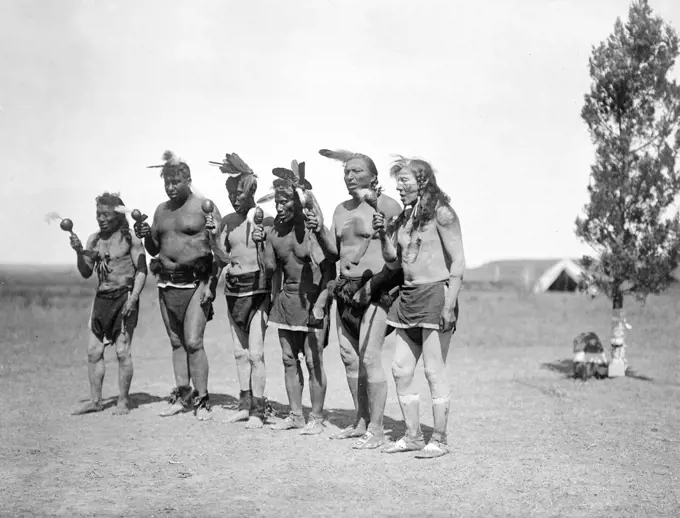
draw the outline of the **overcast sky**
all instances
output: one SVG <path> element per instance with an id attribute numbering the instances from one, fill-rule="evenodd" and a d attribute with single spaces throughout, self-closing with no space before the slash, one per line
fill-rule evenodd
<path id="1" fill-rule="evenodd" d="M 337 203 L 347 198 L 340 165 L 318 155 L 319 148 L 345 148 L 373 156 L 388 194 L 397 195 L 387 173 L 392 154 L 415 155 L 431 161 L 460 218 L 469 266 L 496 259 L 577 256 L 588 250 L 573 235 L 574 220 L 584 204 L 593 148 L 580 112 L 589 83 L 588 59 L 592 46 L 609 36 L 617 16 L 627 18 L 628 0 L 405 1 L 401 0 L 192 1 L 6 1 L 0 2 L 0 262 L 63 263 L 75 259 L 65 233 L 42 219 L 49 210 L 73 219 L 81 240 L 96 229 L 94 197 L 105 189 L 120 192 L 125 204 L 150 214 L 165 197 L 158 170 L 145 167 L 159 162 L 164 149 L 172 149 L 188 161 L 196 188 L 213 199 L 224 214 L 230 210 L 222 176 L 207 160 L 221 160 L 225 152 L 237 152 L 260 176 L 259 196 L 270 190 L 272 167 L 288 165 L 293 158 L 307 162 L 308 175 L 328 219 Z M 680 31 L 680 1 L 651 0 L 654 10 Z"/>

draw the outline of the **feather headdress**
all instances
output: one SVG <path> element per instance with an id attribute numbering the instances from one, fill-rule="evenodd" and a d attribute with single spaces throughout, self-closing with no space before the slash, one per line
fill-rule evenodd
<path id="1" fill-rule="evenodd" d="M 362 155 L 357 153 L 346 150 L 341 149 L 337 150 L 322 149 L 319 150 L 319 154 L 324 157 L 340 161 L 340 162 L 345 163 L 351 159 Z"/>
<path id="2" fill-rule="evenodd" d="M 162 158 L 165 164 L 147 166 L 147 168 L 162 168 L 161 175 L 162 176 L 169 173 L 179 172 L 181 174 L 183 173 L 190 178 L 190 169 L 188 165 L 184 160 L 171 150 L 167 150 L 163 153 Z"/>
<path id="3" fill-rule="evenodd" d="M 222 173 L 235 177 L 239 176 L 243 174 L 256 176 L 252 169 L 235 153 L 226 153 L 225 158 L 222 162 L 210 161 L 208 162 L 212 165 L 218 166 Z"/>
<path id="4" fill-rule="evenodd" d="M 291 162 L 291 169 L 279 167 L 272 170 L 272 172 L 279 180 L 274 180 L 274 185 L 275 189 L 279 188 L 295 190 L 303 206 L 305 206 L 310 202 L 311 198 L 306 196 L 306 192 L 312 190 L 312 185 L 305 177 L 305 162 L 298 163 L 296 159 Z"/>
<path id="5" fill-rule="evenodd" d="M 272 173 L 279 178 L 287 181 L 296 188 L 307 190 L 312 190 L 312 185 L 305 177 L 305 162 L 298 163 L 296 160 L 292 160 L 290 169 L 280 167 L 272 169 Z"/>

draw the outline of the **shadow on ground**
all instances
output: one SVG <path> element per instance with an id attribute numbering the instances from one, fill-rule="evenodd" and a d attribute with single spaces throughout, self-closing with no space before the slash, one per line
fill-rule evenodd
<path id="1" fill-rule="evenodd" d="M 564 378 L 574 379 L 573 361 L 570 359 L 565 359 L 552 362 L 541 363 L 541 368 L 562 374 Z M 650 382 L 654 381 L 653 378 L 639 374 L 635 371 L 629 368 L 626 371 L 626 377 L 642 381 L 646 381 Z"/>
<path id="2" fill-rule="evenodd" d="M 341 430 L 355 424 L 355 411 L 351 409 L 328 408 L 324 410 L 326 420 Z M 131 410 L 147 405 L 166 401 L 168 397 L 162 397 L 144 392 L 130 393 Z M 213 407 L 221 407 L 228 410 L 236 410 L 239 402 L 238 398 L 228 394 L 218 393 L 210 393 L 210 402 Z M 395 440 L 405 434 L 405 427 L 402 420 L 396 420 L 386 415 L 383 420 L 385 431 L 391 435 Z M 275 400 L 267 399 L 274 413 L 274 417 L 282 419 L 286 417 L 290 410 L 289 405 Z M 117 396 L 103 399 L 104 410 L 114 407 L 117 402 Z M 427 439 L 433 431 L 433 427 L 420 424 Z M 311 408 L 307 406 L 302 406 L 305 416 L 309 415 Z M 90 398 L 82 398 L 80 402 L 86 402 Z"/>
<path id="3" fill-rule="evenodd" d="M 346 428 L 355 424 L 356 415 L 354 409 L 325 408 L 324 412 L 326 419 L 331 425 L 341 429 Z M 385 431 L 395 440 L 405 434 L 405 427 L 403 421 L 393 419 L 385 414 L 383 421 Z M 288 414 L 290 410 L 288 405 L 277 401 L 268 400 L 273 409 L 277 418 L 285 418 Z M 432 427 L 420 424 L 426 438 L 430 436 L 433 431 Z M 303 412 L 307 417 L 312 409 L 307 406 L 303 406 Z"/>

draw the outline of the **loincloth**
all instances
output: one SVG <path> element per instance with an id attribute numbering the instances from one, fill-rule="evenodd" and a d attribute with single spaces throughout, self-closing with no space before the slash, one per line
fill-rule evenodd
<path id="1" fill-rule="evenodd" d="M 130 313 L 126 318 L 122 312 L 128 299 L 132 286 L 128 285 L 109 291 L 96 293 L 92 308 L 89 324 L 90 329 L 97 339 L 105 344 L 114 343 L 124 329 L 131 331 L 136 327 L 138 320 L 138 302 Z"/>
<path id="2" fill-rule="evenodd" d="M 313 317 L 312 310 L 319 296 L 319 289 L 312 291 L 306 291 L 302 289 L 300 284 L 284 283 L 281 291 L 279 291 L 273 303 L 269 318 L 269 324 L 279 329 L 284 330 L 304 332 L 314 332 L 325 330 L 325 346 L 328 341 L 328 326 L 329 322 L 328 311 L 328 304 L 324 309 L 324 317 L 318 320 Z"/>
<path id="3" fill-rule="evenodd" d="M 188 307 L 194 295 L 201 285 L 199 284 L 193 284 L 184 286 L 174 285 L 159 288 L 159 298 L 163 304 L 170 318 L 174 319 L 178 323 L 183 325 Z M 214 313 L 212 302 L 201 306 L 207 321 L 213 320 Z"/>
<path id="4" fill-rule="evenodd" d="M 234 323 L 245 333 L 249 333 L 251 323 L 256 313 L 267 299 L 270 297 L 270 288 L 269 283 L 260 281 L 262 274 L 260 271 L 238 275 L 229 275 L 225 276 L 225 294 L 229 313 Z"/>
<path id="5" fill-rule="evenodd" d="M 422 328 L 439 330 L 439 326 L 442 310 L 444 309 L 447 286 L 447 281 L 410 286 L 402 286 L 397 299 L 390 309 L 387 318 L 388 325 L 401 329 Z M 457 301 L 453 312 L 457 319 L 459 309 Z"/>
<path id="6" fill-rule="evenodd" d="M 364 315 L 370 304 L 374 304 L 388 311 L 398 295 L 398 288 L 401 280 L 395 275 L 390 279 L 371 287 L 371 296 L 368 304 L 361 304 L 353 300 L 354 296 L 370 279 L 374 279 L 378 276 L 357 278 L 340 277 L 329 284 L 329 292 L 336 301 L 339 321 L 350 336 L 355 340 L 359 340 L 361 323 Z M 392 332 L 394 328 L 388 327 L 386 331 L 386 336 Z"/>
<path id="7" fill-rule="evenodd" d="M 156 257 L 150 261 L 150 271 L 157 277 L 157 286 L 159 290 L 159 297 L 165 306 L 168 316 L 183 325 L 187 309 L 201 282 L 207 281 L 212 273 L 213 259 L 212 255 L 207 255 L 198 258 L 188 264 L 178 265 L 172 270 L 165 268 Z M 212 320 L 214 313 L 212 303 L 201 305 L 207 321 Z"/>

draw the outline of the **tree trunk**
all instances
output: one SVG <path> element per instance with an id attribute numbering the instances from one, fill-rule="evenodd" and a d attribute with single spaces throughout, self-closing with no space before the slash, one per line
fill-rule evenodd
<path id="1" fill-rule="evenodd" d="M 623 294 L 619 282 L 613 286 L 612 295 L 612 331 L 610 345 L 611 343 L 611 361 L 609 367 L 609 377 L 616 377 L 625 376 L 625 372 L 627 365 L 625 357 L 626 335 L 627 324 L 623 308 Z"/>

